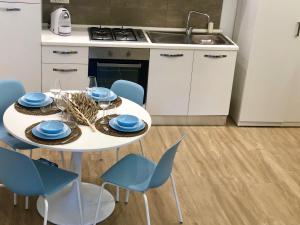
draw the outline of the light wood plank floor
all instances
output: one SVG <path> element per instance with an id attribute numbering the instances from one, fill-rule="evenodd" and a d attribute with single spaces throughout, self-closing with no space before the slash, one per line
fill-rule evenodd
<path id="1" fill-rule="evenodd" d="M 152 128 L 149 134 L 143 141 L 147 156 L 157 161 L 163 153 L 165 148 L 171 145 L 182 133 L 186 133 L 187 137 L 180 147 L 179 151 L 175 160 L 174 173 L 182 206 L 185 224 L 192 225 L 300 225 L 300 129 L 294 128 L 238 128 L 234 126 L 220 127 L 166 127 L 162 126 Z M 42 219 L 37 213 L 35 204 L 36 198 L 30 198 L 30 211 L 24 211 L 24 198 L 19 196 L 19 204 L 15 209 L 12 205 L 12 193 L 0 187 L 0 225 L 42 225 Z M 177 225 L 177 213 L 169 181 L 163 187 L 149 192 L 148 196 L 152 221 L 152 225 Z M 132 194 L 128 205 L 121 203 L 117 204 L 113 215 L 103 222 L 104 225 L 145 225 L 145 216 L 142 196 L 138 194 Z M 84 154 L 83 180 L 100 184 L 98 176 L 114 162 L 114 152 Z M 59 158 L 58 153 L 41 150 L 36 150 L 33 158 L 45 157 L 56 162 Z M 133 144 L 121 150 L 122 155 L 132 152 L 138 152 L 138 144 Z M 122 192 L 121 199 L 124 199 L 124 193 Z M 114 189 L 110 189 L 113 193 Z"/>

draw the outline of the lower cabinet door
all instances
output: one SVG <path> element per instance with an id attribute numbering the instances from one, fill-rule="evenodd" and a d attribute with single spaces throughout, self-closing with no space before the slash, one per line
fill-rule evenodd
<path id="1" fill-rule="evenodd" d="M 87 65 L 75 64 L 43 64 L 42 67 L 42 90 L 45 92 L 50 90 L 53 86 L 56 79 L 59 79 L 61 83 L 62 89 L 67 90 L 85 90 L 85 89 L 88 85 L 88 67 Z"/>
<path id="2" fill-rule="evenodd" d="M 195 51 L 194 57 L 192 78 L 189 108 L 189 115 L 193 116 L 204 115 L 214 115 L 223 116 L 228 115 L 229 111 L 235 65 L 237 52 L 233 51 Z"/>

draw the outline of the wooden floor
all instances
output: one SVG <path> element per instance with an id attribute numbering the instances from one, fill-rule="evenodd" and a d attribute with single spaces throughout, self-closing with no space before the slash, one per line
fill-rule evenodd
<path id="1" fill-rule="evenodd" d="M 179 197 L 181 201 L 185 223 L 189 225 L 300 225 L 300 129 L 294 128 L 238 128 L 234 126 L 220 127 L 162 127 L 153 127 L 143 142 L 147 156 L 154 160 L 158 160 L 163 153 L 165 148 L 171 145 L 182 133 L 186 133 L 187 137 L 181 146 L 175 160 L 174 173 L 177 184 Z M 35 204 L 36 198 L 30 198 L 30 211 L 24 211 L 24 198 L 19 197 L 19 204 L 15 209 L 12 205 L 12 193 L 0 187 L 0 225 L 42 225 L 42 219 L 37 213 Z M 162 188 L 148 192 L 152 225 L 177 225 L 177 215 L 174 201 L 169 181 Z M 145 216 L 142 196 L 138 194 L 132 194 L 128 205 L 121 203 L 117 204 L 113 215 L 103 222 L 104 225 L 145 225 Z M 102 153 L 85 154 L 83 177 L 85 181 L 100 184 L 98 176 L 114 162 L 114 151 Z M 36 150 L 33 158 L 45 157 L 55 161 L 59 160 L 58 153 L 41 150 Z M 138 144 L 134 144 L 122 149 L 123 156 L 129 152 L 138 152 Z M 121 200 L 125 194 L 122 192 Z"/>

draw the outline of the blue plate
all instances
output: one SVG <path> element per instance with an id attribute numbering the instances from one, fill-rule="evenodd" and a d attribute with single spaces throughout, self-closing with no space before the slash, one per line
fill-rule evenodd
<path id="1" fill-rule="evenodd" d="M 67 125 L 60 121 L 56 120 L 48 120 L 50 121 L 45 121 L 41 123 L 38 125 L 38 129 L 42 132 L 46 134 L 52 134 L 56 135 L 62 132 L 67 126 Z"/>
<path id="2" fill-rule="evenodd" d="M 70 135 L 72 131 L 71 130 L 67 125 L 67 130 L 61 134 L 55 135 L 57 136 L 52 136 L 46 135 L 42 133 L 40 133 L 37 127 L 37 126 L 32 129 L 32 134 L 37 137 L 42 139 L 49 140 L 53 140 L 62 139 Z"/>
<path id="3" fill-rule="evenodd" d="M 98 101 L 100 100 L 105 101 L 114 101 L 117 97 L 117 96 L 114 92 L 109 89 L 105 88 L 97 87 L 98 88 L 93 88 L 88 94 L 93 100 Z M 103 98 L 105 92 L 109 92 L 111 94 L 107 97 Z"/>
<path id="4" fill-rule="evenodd" d="M 133 127 L 140 122 L 140 119 L 138 117 L 131 115 L 121 115 L 117 117 L 116 118 L 117 122 L 120 127 L 130 128 Z"/>
<path id="5" fill-rule="evenodd" d="M 23 98 L 19 98 L 18 101 L 19 104 L 25 107 L 36 108 L 44 107 L 45 106 L 50 105 L 53 101 L 53 99 L 49 97 L 47 98 L 46 99 L 46 100 L 40 103 L 31 103 L 26 101 L 25 102 Z"/>
<path id="6" fill-rule="evenodd" d="M 44 101 L 45 101 L 45 100 L 47 97 L 48 96 L 43 93 L 39 92 L 33 92 L 25 94 L 22 98 L 24 99 L 24 101 L 32 103 L 40 103 Z"/>
<path id="7" fill-rule="evenodd" d="M 116 118 L 114 118 L 109 121 L 109 126 L 118 131 L 125 132 L 137 132 L 143 130 L 145 127 L 145 123 L 142 121 L 141 121 L 133 127 L 123 127 L 119 125 L 118 124 Z"/>

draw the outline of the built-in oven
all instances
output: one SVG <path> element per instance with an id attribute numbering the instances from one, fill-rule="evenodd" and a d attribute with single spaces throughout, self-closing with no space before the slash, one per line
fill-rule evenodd
<path id="1" fill-rule="evenodd" d="M 150 50 L 148 49 L 117 48 L 100 48 L 94 47 L 90 48 L 89 55 L 89 71 L 88 75 L 96 77 L 98 86 L 110 88 L 114 81 L 119 80 L 128 80 L 139 84 L 143 87 L 145 92 L 144 99 L 145 104 L 147 90 Z"/>

